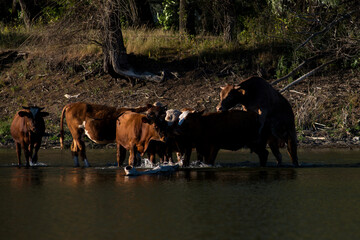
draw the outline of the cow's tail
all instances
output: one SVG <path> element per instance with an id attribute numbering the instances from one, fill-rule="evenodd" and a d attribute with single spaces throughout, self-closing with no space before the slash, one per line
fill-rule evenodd
<path id="1" fill-rule="evenodd" d="M 63 108 L 60 120 L 60 146 L 62 150 L 64 147 L 64 133 L 63 124 L 66 110 L 68 106 L 67 105 Z"/>

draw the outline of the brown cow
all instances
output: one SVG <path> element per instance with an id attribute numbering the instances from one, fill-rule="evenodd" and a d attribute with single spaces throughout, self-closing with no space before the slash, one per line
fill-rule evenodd
<path id="1" fill-rule="evenodd" d="M 43 108 L 33 106 L 31 107 L 25 107 L 21 110 L 16 113 L 11 125 L 10 131 L 16 145 L 16 149 L 18 161 L 18 165 L 21 166 L 21 148 L 23 148 L 27 167 L 29 166 L 30 159 L 32 163 L 36 163 L 38 158 L 38 152 L 41 145 L 42 138 L 45 132 L 45 125 L 43 117 L 50 115 L 46 112 L 42 112 Z M 32 157 L 33 151 L 35 151 Z"/>
<path id="2" fill-rule="evenodd" d="M 265 166 L 267 161 L 268 151 L 265 149 L 266 145 L 266 138 L 259 142 L 258 137 L 259 124 L 257 114 L 250 112 L 235 110 L 224 112 L 203 114 L 202 112 L 196 112 L 192 113 L 188 112 L 183 113 L 183 120 L 179 125 L 176 131 L 179 135 L 183 136 L 188 144 L 185 154 L 184 164 L 185 166 L 189 165 L 191 151 L 193 147 L 203 156 L 206 164 L 214 164 L 217 154 L 220 149 L 225 149 L 234 151 L 244 147 L 248 147 L 258 155 L 261 166 Z"/>
<path id="3" fill-rule="evenodd" d="M 118 166 L 121 166 L 125 158 L 126 150 L 129 150 L 129 165 L 136 166 L 136 152 L 143 154 L 149 150 L 152 152 L 150 152 L 151 158 L 150 160 L 153 164 L 155 151 L 158 151 L 157 147 L 161 146 L 163 144 L 163 140 L 158 133 L 154 126 L 154 123 L 151 123 L 149 119 L 145 115 L 133 112 L 127 111 L 122 114 L 117 120 L 116 131 L 117 157 Z"/>
<path id="4" fill-rule="evenodd" d="M 70 103 L 63 108 L 60 121 L 60 140 L 61 148 L 63 148 L 64 131 L 63 128 L 63 120 L 65 115 L 68 127 L 73 138 L 71 150 L 74 160 L 75 167 L 79 167 L 78 154 L 82 159 L 86 167 L 90 166 L 86 156 L 84 141 L 82 139 L 84 134 L 96 143 L 101 144 L 114 143 L 116 136 L 116 119 L 124 112 L 130 110 L 130 111 L 141 112 L 145 111 L 153 105 L 148 105 L 144 107 L 132 108 L 118 108 L 95 104 L 91 104 L 83 102 L 77 102 L 75 103 Z"/>
<path id="5" fill-rule="evenodd" d="M 252 77 L 236 85 L 228 85 L 221 88 L 220 97 L 220 101 L 217 107 L 217 111 L 226 111 L 238 104 L 242 104 L 246 109 L 246 110 L 258 113 L 259 115 L 260 124 L 259 135 L 262 135 L 264 127 L 269 128 L 273 137 L 269 144 L 280 166 L 282 161 L 280 152 L 275 149 L 287 142 L 287 148 L 293 164 L 298 167 L 297 146 L 297 140 L 295 126 L 294 115 L 291 106 L 287 100 L 265 80 L 259 77 Z"/>

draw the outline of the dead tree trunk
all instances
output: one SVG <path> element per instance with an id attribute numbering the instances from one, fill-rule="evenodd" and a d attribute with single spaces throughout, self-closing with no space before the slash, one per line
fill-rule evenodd
<path id="1" fill-rule="evenodd" d="M 103 24 L 104 30 L 103 52 L 104 56 L 104 71 L 110 74 L 112 77 L 116 78 L 123 75 L 122 73 L 124 69 L 129 69 L 126 51 L 122 35 L 120 19 L 120 9 L 116 2 L 117 1 L 105 1 L 104 14 Z"/>
<path id="2" fill-rule="evenodd" d="M 232 0 L 228 0 L 223 2 L 225 10 L 224 13 L 224 21 L 223 25 L 224 37 L 225 42 L 231 42 L 233 36 L 235 18 L 234 9 L 234 1 Z"/>
<path id="3" fill-rule="evenodd" d="M 102 46 L 103 50 L 103 57 L 104 71 L 111 75 L 111 76 L 115 78 L 119 78 L 124 77 L 134 79 L 140 79 L 154 81 L 163 81 L 165 74 L 161 76 L 148 72 L 142 73 L 137 73 L 132 67 L 129 63 L 122 35 L 120 18 L 121 14 L 121 7 L 118 0 L 108 0 L 104 2 L 103 25 L 103 37 L 104 37 Z"/>
<path id="4" fill-rule="evenodd" d="M 182 34 L 186 33 L 186 24 L 187 20 L 186 11 L 186 0 L 180 0 L 179 9 L 179 32 Z"/>
<path id="5" fill-rule="evenodd" d="M 29 30 L 30 28 L 31 23 L 30 16 L 28 9 L 28 8 L 25 1 L 23 0 L 18 0 L 19 2 L 19 4 L 21 8 L 22 15 L 26 29 Z"/>

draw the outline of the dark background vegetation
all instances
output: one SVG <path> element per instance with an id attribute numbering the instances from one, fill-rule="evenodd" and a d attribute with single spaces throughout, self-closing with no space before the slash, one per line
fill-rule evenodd
<path id="1" fill-rule="evenodd" d="M 292 105 L 296 118 L 298 137 L 301 144 L 343 146 L 359 146 L 360 125 L 359 121 L 360 111 L 359 75 L 360 65 L 360 8 L 357 0 L 261 0 L 257 1 L 241 0 L 86 0 L 6 0 L 0 2 L 0 139 L 1 145 L 12 146 L 9 128 L 13 115 L 24 105 L 43 105 L 50 113 L 47 123 L 46 145 L 57 145 L 60 114 L 64 105 L 70 102 L 83 101 L 118 106 L 136 106 L 157 101 L 163 102 L 171 108 L 193 107 L 201 110 L 214 111 L 219 99 L 219 87 L 227 83 L 234 83 L 253 75 L 259 75 L 271 82 L 280 90 L 300 79 L 299 83 L 282 92 Z M 127 69 L 135 72 L 137 76 L 126 76 Z"/>

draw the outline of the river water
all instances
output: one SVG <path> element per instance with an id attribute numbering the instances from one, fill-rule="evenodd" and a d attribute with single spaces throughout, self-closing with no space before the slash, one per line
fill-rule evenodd
<path id="1" fill-rule="evenodd" d="M 15 167 L 16 161 L 15 150 L 0 150 L 0 239 L 105 239 L 204 239 L 208 240 L 215 239 L 360 239 L 360 150 L 300 150 L 299 157 L 302 167 L 294 168 L 287 166 L 281 168 L 273 167 L 275 163 L 274 158 L 270 159 L 270 167 L 260 168 L 256 156 L 245 151 L 235 152 L 221 152 L 218 157 L 216 167 L 201 167 L 181 169 L 175 173 L 164 175 L 126 177 L 123 170 L 112 166 L 115 161 L 115 150 L 88 150 L 88 156 L 92 167 L 87 169 L 83 168 L 73 168 L 69 151 L 51 150 L 40 150 L 38 167 L 21 168 Z M 284 156 L 284 163 L 289 163 L 289 159 Z"/>

